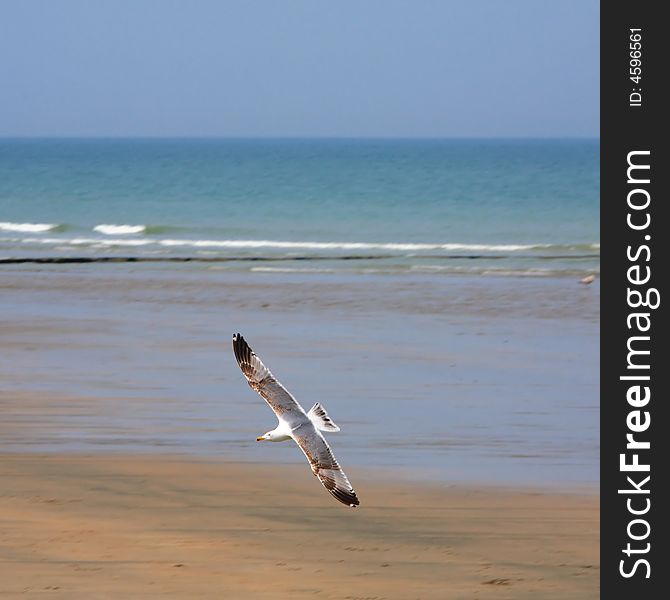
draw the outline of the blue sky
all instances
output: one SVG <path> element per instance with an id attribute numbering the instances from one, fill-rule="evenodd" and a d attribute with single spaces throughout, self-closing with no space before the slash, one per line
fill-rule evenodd
<path id="1" fill-rule="evenodd" d="M 599 3 L 594 0 L 379 0 L 235 0 L 0 0 L 0 136 L 279 136 L 470 137 L 599 136 Z"/>

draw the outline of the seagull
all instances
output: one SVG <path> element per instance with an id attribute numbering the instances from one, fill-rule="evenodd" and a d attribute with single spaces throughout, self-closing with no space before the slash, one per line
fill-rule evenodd
<path id="1" fill-rule="evenodd" d="M 321 432 L 336 432 L 341 430 L 330 418 L 321 405 L 317 403 L 307 412 L 273 375 L 256 355 L 241 334 L 233 334 L 232 342 L 233 350 L 237 361 L 250 386 L 266 401 L 277 417 L 279 422 L 276 428 L 258 437 L 257 441 L 279 442 L 293 439 L 308 459 L 312 471 L 319 479 L 328 492 L 340 502 L 350 507 L 359 506 L 359 500 L 347 477 L 340 467 L 324 437 Z"/>
<path id="2" fill-rule="evenodd" d="M 592 283 L 595 279 L 595 274 L 591 274 L 587 276 L 581 279 L 580 279 L 579 283 L 587 285 Z"/>

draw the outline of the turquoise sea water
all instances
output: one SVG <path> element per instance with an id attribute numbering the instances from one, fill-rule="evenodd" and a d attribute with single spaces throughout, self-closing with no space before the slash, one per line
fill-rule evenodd
<path id="1" fill-rule="evenodd" d="M 599 142 L 595 140 L 230 140 L 219 139 L 129 140 L 20 140 L 0 139 L 0 257 L 181 257 L 215 259 L 251 259 L 224 264 L 234 269 L 259 269 L 259 260 L 268 259 L 267 269 L 398 271 L 415 270 L 539 276 L 599 272 Z"/>

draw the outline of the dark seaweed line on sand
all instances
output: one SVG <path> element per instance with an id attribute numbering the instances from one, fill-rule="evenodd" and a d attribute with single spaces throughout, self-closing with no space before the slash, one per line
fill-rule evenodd
<path id="1" fill-rule="evenodd" d="M 177 256 L 163 257 L 137 256 L 108 256 L 104 257 L 24 257 L 0 258 L 0 264 L 19 264 L 24 263 L 47 264 L 99 263 L 153 262 L 203 262 L 208 263 L 237 262 L 296 261 L 325 260 L 332 260 L 332 257 L 305 256 L 285 257 L 182 257 Z M 368 260 L 386 258 L 382 256 L 345 256 L 336 258 L 339 260 Z"/>
<path id="2" fill-rule="evenodd" d="M 215 263 L 236 262 L 321 261 L 346 260 L 380 260 L 397 259 L 397 256 L 379 255 L 350 255 L 346 256 L 294 256 L 272 257 L 207 257 L 179 256 L 160 257 L 152 256 L 105 256 L 83 257 L 18 257 L 0 258 L 0 264 L 22 264 L 26 263 L 41 264 L 111 263 L 162 262 L 171 262 L 175 263 L 190 262 Z M 480 259 L 499 260 L 509 258 L 512 256 L 494 255 L 464 255 L 435 256 L 412 256 L 413 259 L 437 259 L 444 260 L 460 259 L 473 260 Z M 573 259 L 596 258 L 598 255 L 567 255 L 563 256 L 551 256 L 525 257 L 545 260 L 550 259 Z"/>

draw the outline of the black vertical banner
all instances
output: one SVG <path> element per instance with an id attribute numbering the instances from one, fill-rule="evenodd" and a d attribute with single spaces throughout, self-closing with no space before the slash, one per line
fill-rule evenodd
<path id="1" fill-rule="evenodd" d="M 670 162 L 664 137 L 668 135 L 669 85 L 667 24 L 661 14 L 662 2 L 601 2 L 601 314 L 601 598 L 661 599 L 670 597 L 667 580 L 669 535 L 667 524 L 670 455 L 667 380 L 670 369 L 669 332 L 661 328 L 661 313 L 670 298 L 667 294 L 667 273 L 670 268 L 670 233 L 666 232 L 662 218 L 664 204 L 670 203 Z"/>

